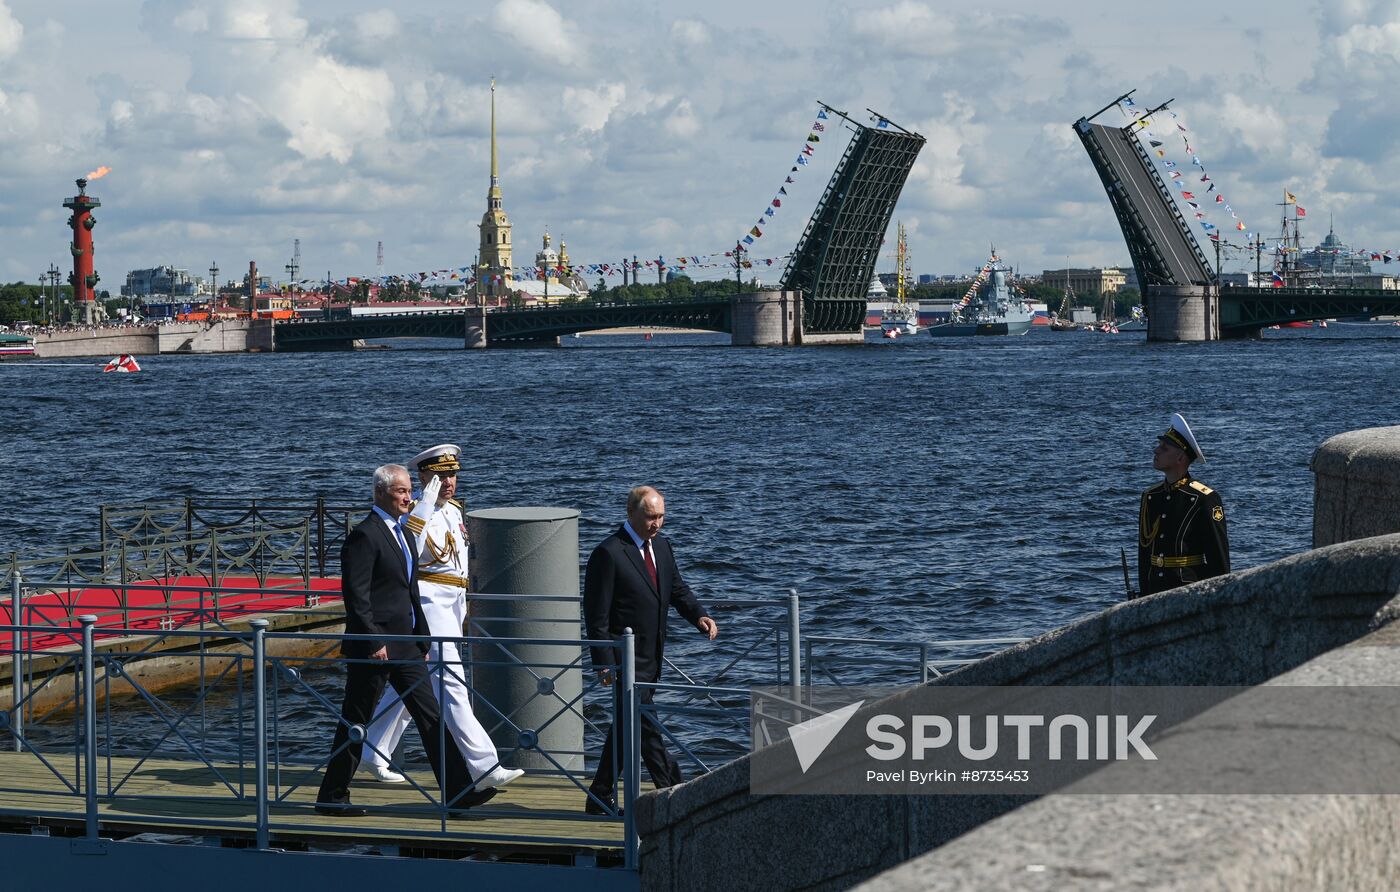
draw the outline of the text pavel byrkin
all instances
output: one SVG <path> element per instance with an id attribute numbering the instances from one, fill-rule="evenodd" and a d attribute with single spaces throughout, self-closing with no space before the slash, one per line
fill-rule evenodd
<path id="1" fill-rule="evenodd" d="M 1157 757 L 1141 737 L 1158 716 L 1143 714 L 1130 729 L 1131 717 L 1126 715 L 1058 715 L 1048 719 L 1039 715 L 981 715 L 980 742 L 974 739 L 974 716 L 914 715 L 908 721 L 896 715 L 883 714 L 872 717 L 866 724 L 866 734 L 873 742 L 865 751 L 872 758 L 887 761 L 902 759 L 907 753 L 916 760 L 953 746 L 964 759 L 983 762 L 997 756 L 1004 735 L 1008 737 L 1014 732 L 1016 759 L 1024 761 L 1036 758 L 1109 761 L 1128 759 L 1130 747 L 1143 760 L 1155 761 Z"/>

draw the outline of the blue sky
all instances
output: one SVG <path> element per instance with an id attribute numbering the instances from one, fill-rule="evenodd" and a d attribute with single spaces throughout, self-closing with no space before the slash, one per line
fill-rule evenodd
<path id="1" fill-rule="evenodd" d="M 373 275 L 376 243 L 384 241 L 386 274 L 470 265 L 488 185 L 488 82 L 497 76 L 503 191 L 519 258 L 531 257 L 545 228 L 565 240 L 576 263 L 721 251 L 753 225 L 787 175 L 821 100 L 856 113 L 874 108 L 929 138 L 895 213 L 909 231 L 914 272 L 964 272 L 980 264 L 990 243 L 1025 272 L 1051 266 L 1126 263 L 1127 253 L 1105 196 L 1069 124 L 1130 88 L 1144 104 L 1172 98 L 1200 158 L 1249 228 L 1276 231 L 1280 193 L 1288 188 L 1309 211 L 1304 241 L 1320 240 L 1330 213 L 1345 241 L 1377 250 L 1400 247 L 1400 209 L 1387 199 L 1400 172 L 1400 121 L 1389 95 L 1400 80 L 1400 2 L 1236 2 L 1213 9 L 1131 2 L 936 4 L 915 0 L 688 4 L 526 0 L 463 3 L 257 0 L 156 0 L 102 4 L 0 0 L 0 279 L 33 281 L 48 264 L 69 265 L 63 207 L 76 177 L 102 164 L 114 171 L 89 189 L 101 198 L 96 260 L 105 285 L 115 290 L 127 269 L 169 263 L 201 274 L 213 260 L 230 276 L 253 260 L 279 278 L 298 237 L 307 276 Z M 844 143 L 827 137 L 755 248 L 758 257 L 791 251 Z"/>

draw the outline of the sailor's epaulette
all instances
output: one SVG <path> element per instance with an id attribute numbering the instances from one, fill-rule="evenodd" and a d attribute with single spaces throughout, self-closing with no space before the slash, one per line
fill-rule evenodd
<path id="1" fill-rule="evenodd" d="M 457 500 L 453 499 L 448 499 L 447 502 L 455 506 L 460 510 L 463 510 L 464 508 L 463 504 Z"/>
<path id="2" fill-rule="evenodd" d="M 1194 480 L 1190 482 L 1190 487 L 1203 495 L 1210 495 L 1213 491 L 1212 489 L 1199 481 Z"/>

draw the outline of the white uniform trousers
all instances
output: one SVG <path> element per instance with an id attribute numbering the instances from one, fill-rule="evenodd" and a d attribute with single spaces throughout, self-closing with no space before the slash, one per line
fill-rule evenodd
<path id="1" fill-rule="evenodd" d="M 429 651 L 427 665 L 434 692 L 440 705 L 447 733 L 462 753 L 475 780 L 499 765 L 498 753 L 488 733 L 474 715 L 466 682 L 466 671 L 456 642 L 434 642 Z M 392 687 L 387 688 L 374 712 L 377 717 L 368 727 L 361 760 L 376 766 L 386 767 L 410 721 L 408 711 Z M 460 589 L 420 581 L 420 599 L 433 635 L 460 635 L 465 605 Z"/>

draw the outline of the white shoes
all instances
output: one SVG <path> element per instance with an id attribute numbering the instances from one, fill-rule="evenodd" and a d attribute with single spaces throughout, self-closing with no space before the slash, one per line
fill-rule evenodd
<path id="1" fill-rule="evenodd" d="M 406 778 L 401 774 L 391 769 L 390 767 L 367 763 L 366 770 L 373 778 L 377 782 L 388 784 L 399 784 L 406 783 Z"/>
<path id="2" fill-rule="evenodd" d="M 520 769 L 507 769 L 499 765 L 487 775 L 479 780 L 476 786 L 477 791 L 494 788 L 500 788 L 524 775 L 524 771 Z"/>

